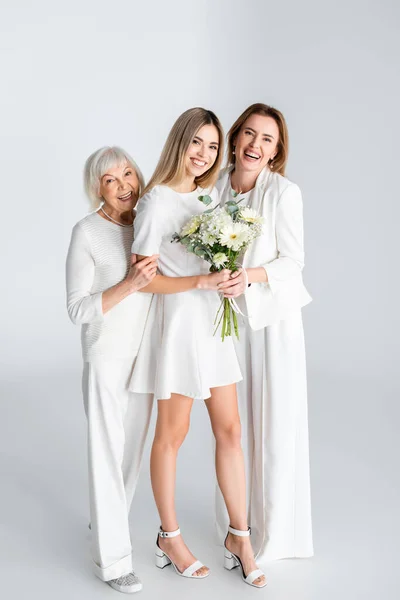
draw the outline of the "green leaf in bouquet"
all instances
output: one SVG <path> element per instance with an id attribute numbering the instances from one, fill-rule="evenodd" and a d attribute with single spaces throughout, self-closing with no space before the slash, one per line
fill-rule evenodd
<path id="1" fill-rule="evenodd" d="M 208 195 L 202 195 L 198 196 L 198 198 L 199 202 L 200 201 L 207 206 L 212 203 L 212 198 Z"/>
<path id="2" fill-rule="evenodd" d="M 207 257 L 207 253 L 204 249 L 200 247 L 196 247 L 194 250 L 194 254 L 199 257 L 203 259 L 204 259 Z"/>
<path id="3" fill-rule="evenodd" d="M 235 201 L 229 201 L 225 204 L 225 208 L 229 215 L 233 216 L 232 217 L 238 213 L 239 209 Z"/>
<path id="4" fill-rule="evenodd" d="M 233 198 L 236 198 L 240 193 L 241 192 L 236 192 L 236 191 L 232 189 L 231 192 L 231 196 L 232 194 Z"/>

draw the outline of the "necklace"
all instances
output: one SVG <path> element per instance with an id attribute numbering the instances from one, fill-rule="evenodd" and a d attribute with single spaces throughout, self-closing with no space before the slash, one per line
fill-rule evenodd
<path id="1" fill-rule="evenodd" d="M 109 215 L 107 214 L 103 208 L 104 207 L 100 207 L 100 209 L 107 218 L 114 223 L 122 227 L 131 227 L 133 226 L 133 222 L 132 224 L 124 224 L 119 222 L 115 220 Z"/>

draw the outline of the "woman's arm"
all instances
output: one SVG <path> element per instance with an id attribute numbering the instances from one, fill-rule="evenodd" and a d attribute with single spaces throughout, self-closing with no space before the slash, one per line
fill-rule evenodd
<path id="1" fill-rule="evenodd" d="M 103 321 L 102 300 L 102 292 L 91 294 L 90 292 L 94 278 L 95 266 L 87 238 L 81 226 L 78 223 L 73 229 L 67 257 L 66 270 L 67 306 L 68 313 L 71 320 L 74 324 L 81 324 L 99 321 Z"/>
<path id="2" fill-rule="evenodd" d="M 104 320 L 104 314 L 129 295 L 145 285 L 155 276 L 157 267 L 156 263 L 157 257 L 151 257 L 141 265 L 136 265 L 132 263 L 126 278 L 121 282 L 102 292 L 91 293 L 94 278 L 95 266 L 88 240 L 81 226 L 77 224 L 73 230 L 67 257 L 66 270 L 67 304 L 68 313 L 72 322 L 79 325 Z"/>
<path id="3" fill-rule="evenodd" d="M 224 282 L 229 280 L 230 272 L 229 270 L 223 270 L 223 271 L 206 275 L 201 275 L 181 277 L 170 277 L 157 274 L 149 285 L 140 290 L 141 292 L 163 294 L 174 294 L 189 291 L 194 289 L 211 290 L 219 290 L 219 285 Z M 146 260 L 147 257 L 139 256 L 137 260 L 141 261 Z"/>
<path id="4" fill-rule="evenodd" d="M 275 228 L 276 234 L 278 257 L 272 261 L 262 265 L 266 272 L 269 285 L 273 293 L 279 288 L 279 283 L 288 279 L 301 272 L 304 266 L 304 246 L 303 223 L 303 209 L 301 192 L 298 186 L 294 184 L 289 184 L 282 194 L 277 205 L 276 222 Z"/>
<path id="5" fill-rule="evenodd" d="M 136 255 L 131 255 L 131 266 L 125 279 L 119 283 L 103 292 L 102 297 L 102 301 L 103 315 L 130 294 L 140 291 L 152 281 L 156 275 L 158 255 L 151 256 L 142 261 L 138 262 Z"/>
<path id="6" fill-rule="evenodd" d="M 267 282 L 268 280 L 266 270 L 262 267 L 255 267 L 257 268 L 240 269 L 237 271 L 231 273 L 230 278 L 219 286 L 219 291 L 224 292 L 224 298 L 236 298 L 245 292 L 249 284 L 256 283 Z"/>

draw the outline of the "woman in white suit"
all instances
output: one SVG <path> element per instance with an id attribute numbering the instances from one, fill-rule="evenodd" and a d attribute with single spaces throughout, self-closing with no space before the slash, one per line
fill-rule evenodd
<path id="1" fill-rule="evenodd" d="M 312 300 L 302 282 L 302 271 L 304 264 L 302 199 L 299 187 L 284 177 L 288 154 L 288 133 L 284 117 L 278 110 L 263 104 L 254 104 L 245 110 L 232 126 L 228 134 L 228 167 L 221 172 L 217 185 L 223 203 L 232 198 L 232 193 L 240 193 L 243 205 L 248 205 L 264 216 L 263 234 L 253 244 L 243 259 L 243 271 L 222 286 L 227 297 L 236 297 L 243 313 L 239 341 L 236 346 L 244 380 L 238 384 L 239 399 L 248 482 L 249 523 L 252 527 L 254 548 L 259 560 L 309 556 L 313 555 L 309 472 L 307 397 L 305 352 L 301 308 Z M 217 527 L 221 539 L 226 527 L 226 516 L 222 499 L 217 495 Z"/>

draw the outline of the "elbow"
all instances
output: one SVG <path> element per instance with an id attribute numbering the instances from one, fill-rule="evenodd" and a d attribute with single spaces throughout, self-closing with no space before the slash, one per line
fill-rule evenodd
<path id="1" fill-rule="evenodd" d="M 74 305 L 68 305 L 67 308 L 68 315 L 70 319 L 71 322 L 75 325 L 81 325 L 82 323 L 81 319 L 79 317 L 79 312 Z"/>
<path id="2" fill-rule="evenodd" d="M 88 316 L 81 299 L 71 299 L 67 304 L 67 309 L 68 315 L 71 321 L 75 325 L 82 325 L 88 322 L 87 316 Z"/>

